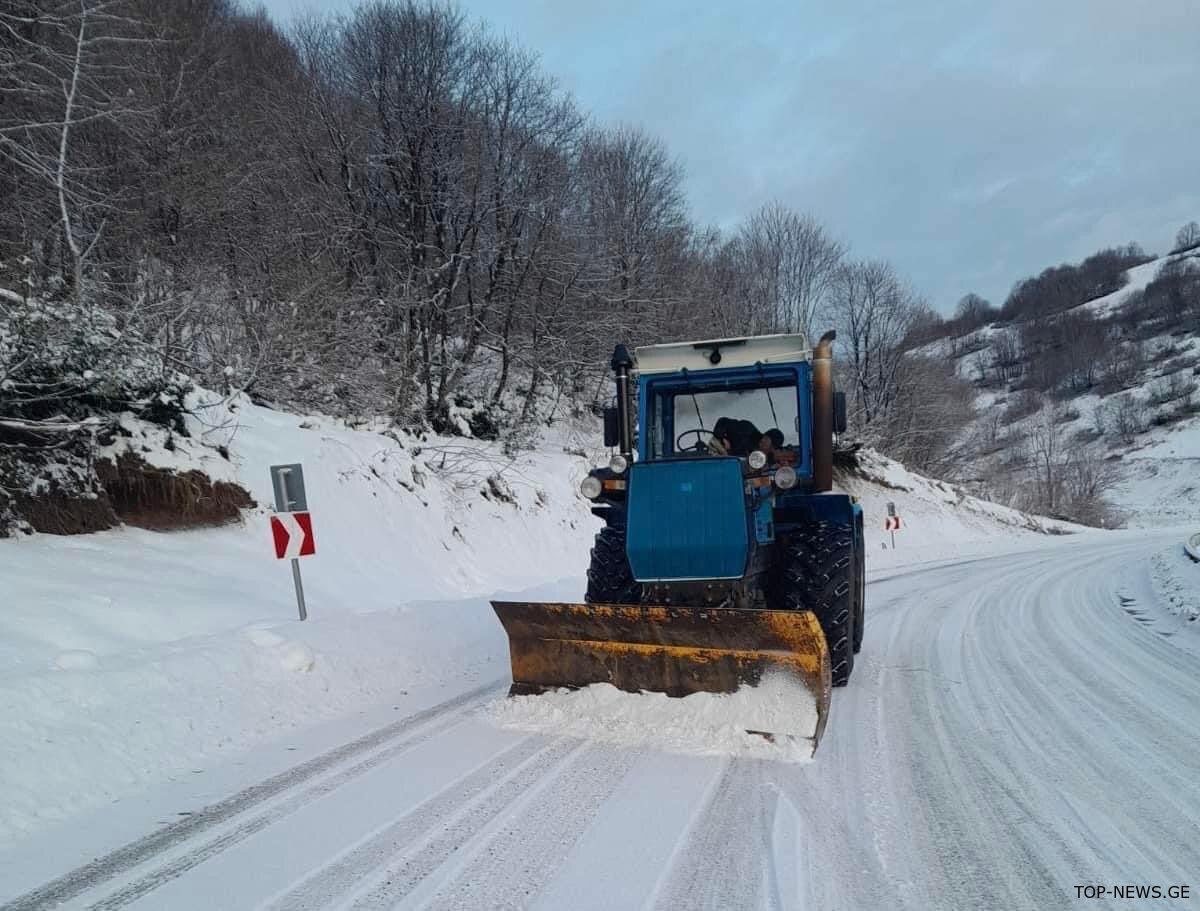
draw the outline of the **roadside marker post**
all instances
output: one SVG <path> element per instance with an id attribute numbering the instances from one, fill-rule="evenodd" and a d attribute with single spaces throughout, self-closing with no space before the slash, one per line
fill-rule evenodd
<path id="1" fill-rule="evenodd" d="M 276 559 L 291 559 L 293 577 L 300 620 L 307 620 L 307 612 L 299 563 L 299 557 L 315 554 L 315 540 L 313 534 L 311 516 L 308 512 L 302 467 L 298 464 L 270 466 L 276 513 L 271 518 L 271 527 Z"/>
<path id="2" fill-rule="evenodd" d="M 885 529 L 891 533 L 891 541 L 892 549 L 895 549 L 895 531 L 901 528 L 901 518 L 897 515 L 894 502 L 889 501 L 887 505 L 888 516 L 885 520 Z"/>

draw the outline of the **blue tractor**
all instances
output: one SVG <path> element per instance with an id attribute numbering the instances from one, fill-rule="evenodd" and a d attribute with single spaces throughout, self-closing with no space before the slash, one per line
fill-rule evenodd
<path id="1" fill-rule="evenodd" d="M 810 351 L 803 335 L 778 335 L 657 345 L 613 352 L 616 404 L 605 410 L 605 444 L 616 450 L 607 466 L 591 470 L 580 487 L 603 524 L 595 539 L 583 604 L 493 603 L 509 637 L 514 695 L 604 682 L 632 692 L 650 690 L 681 697 L 697 692 L 731 692 L 778 669 L 801 681 L 816 700 L 818 721 L 811 737 L 815 749 L 829 708 L 830 687 L 847 683 L 862 641 L 865 582 L 862 509 L 849 495 L 832 492 L 833 436 L 845 429 L 845 397 L 833 389 L 831 331 Z"/>

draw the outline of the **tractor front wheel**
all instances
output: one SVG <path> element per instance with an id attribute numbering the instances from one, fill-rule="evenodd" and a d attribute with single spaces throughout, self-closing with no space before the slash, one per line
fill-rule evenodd
<path id="1" fill-rule="evenodd" d="M 586 603 L 637 604 L 641 602 L 641 585 L 634 580 L 625 549 L 626 534 L 625 526 L 609 523 L 597 534 L 591 553 L 591 560 L 587 575 L 588 581 L 585 598 Z"/>

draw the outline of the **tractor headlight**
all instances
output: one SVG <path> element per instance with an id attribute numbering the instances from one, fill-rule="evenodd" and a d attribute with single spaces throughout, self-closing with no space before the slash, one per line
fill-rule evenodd
<path id="1" fill-rule="evenodd" d="M 797 482 L 797 476 L 795 470 L 787 466 L 780 466 L 775 472 L 773 480 L 775 485 L 782 490 L 787 490 L 796 486 Z"/>
<path id="2" fill-rule="evenodd" d="M 589 499 L 595 499 L 600 496 L 602 489 L 602 483 L 598 478 L 589 475 L 581 482 L 580 489 L 582 494 Z"/>
<path id="3" fill-rule="evenodd" d="M 765 453 L 760 450 L 755 450 L 750 452 L 747 458 L 750 468 L 757 470 L 761 469 L 766 465 L 767 457 Z"/>
<path id="4" fill-rule="evenodd" d="M 609 463 L 609 469 L 615 474 L 621 474 L 625 472 L 629 464 L 627 458 L 621 454 L 617 454 L 612 456 Z"/>

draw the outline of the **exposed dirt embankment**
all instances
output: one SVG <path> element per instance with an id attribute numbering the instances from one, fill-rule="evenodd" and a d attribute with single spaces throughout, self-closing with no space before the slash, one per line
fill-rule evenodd
<path id="1" fill-rule="evenodd" d="M 241 509 L 256 505 L 248 492 L 236 484 L 226 481 L 214 481 L 198 470 L 179 471 L 152 466 L 136 454 L 127 452 L 113 458 L 95 461 L 94 472 L 99 487 L 89 495 L 69 492 L 54 485 L 36 493 L 20 493 L 17 498 L 18 512 L 35 532 L 64 535 L 90 533 L 124 524 L 154 530 L 168 530 L 216 526 L 238 521 Z"/>

